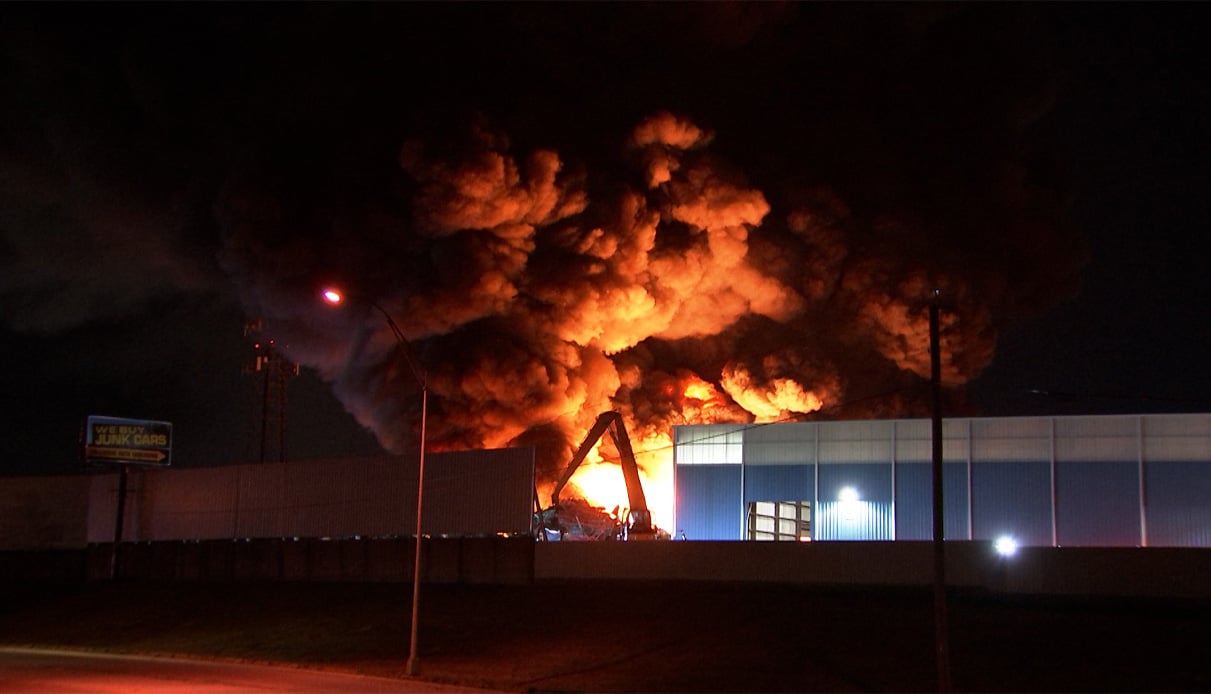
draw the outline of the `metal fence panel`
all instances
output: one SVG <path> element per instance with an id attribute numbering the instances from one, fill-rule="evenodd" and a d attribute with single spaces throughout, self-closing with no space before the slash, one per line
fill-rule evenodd
<path id="1" fill-rule="evenodd" d="M 533 447 L 435 454 L 426 465 L 424 520 L 425 533 L 459 537 L 499 534 L 517 534 L 530 532 L 533 507 L 535 460 Z"/>
<path id="2" fill-rule="evenodd" d="M 232 539 L 279 537 L 329 538 L 402 536 L 415 534 L 418 458 L 385 456 L 184 469 L 130 470 L 123 536 L 124 541 Z M 429 454 L 427 462 L 423 527 L 424 534 L 454 537 L 528 533 L 531 527 L 535 453 L 531 447 L 495 450 Z M 87 543 L 112 542 L 116 515 L 117 474 L 80 478 L 83 490 L 77 524 L 83 533 L 87 513 Z"/>
<path id="3" fill-rule="evenodd" d="M 0 549 L 78 548 L 86 544 L 84 531 L 90 485 L 86 477 L 55 476 L 0 479 Z"/>
<path id="4" fill-rule="evenodd" d="M 237 537 L 238 500 L 240 466 L 214 468 L 134 470 L 130 473 L 123 539 L 127 541 L 151 541 L 169 539 L 204 539 Z M 90 528 L 90 542 L 104 542 L 114 539 Z"/>

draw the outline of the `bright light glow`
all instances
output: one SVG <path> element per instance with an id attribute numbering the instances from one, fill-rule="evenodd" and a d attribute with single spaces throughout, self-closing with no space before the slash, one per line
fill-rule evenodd
<path id="1" fill-rule="evenodd" d="M 841 520 L 847 522 L 856 522 L 865 504 L 861 503 L 859 493 L 854 487 L 846 486 L 841 489 L 838 494 L 838 501 L 836 508 Z"/>
<path id="2" fill-rule="evenodd" d="M 343 300 L 343 295 L 338 290 L 331 288 L 327 288 L 322 291 L 322 297 L 325 302 L 334 305 L 340 304 Z"/>
<path id="3" fill-rule="evenodd" d="M 684 389 L 684 397 L 691 399 L 702 401 L 709 401 L 715 394 L 714 388 L 710 384 L 703 382 L 691 382 Z"/>
<path id="4" fill-rule="evenodd" d="M 675 492 L 673 482 L 673 468 L 671 438 L 667 433 L 650 436 L 638 435 L 633 442 L 645 498 L 655 526 L 667 529 L 672 523 Z M 617 462 L 603 460 L 599 452 L 600 440 L 586 457 L 569 481 L 568 486 L 561 495 L 565 498 L 581 497 L 592 506 L 605 509 L 608 514 L 617 505 L 621 511 L 630 505 L 621 468 Z M 549 499 L 550 487 L 538 491 Z"/>
<path id="5" fill-rule="evenodd" d="M 1018 548 L 1018 543 L 1012 536 L 1004 535 L 997 538 L 994 543 L 994 547 L 999 556 L 1009 557 L 1014 555 Z"/>

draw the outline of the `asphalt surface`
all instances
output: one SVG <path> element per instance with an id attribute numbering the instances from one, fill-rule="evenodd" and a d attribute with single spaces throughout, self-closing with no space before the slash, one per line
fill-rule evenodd
<path id="1" fill-rule="evenodd" d="M 490 694 L 486 690 L 414 680 L 380 677 L 288 667 L 191 658 L 171 658 L 64 650 L 0 647 L 0 694 L 60 693 L 171 694 L 232 694 L 248 692 L 269 693 L 384 694 L 422 693 L 443 694 Z"/>
<path id="2" fill-rule="evenodd" d="M 829 589 L 810 586 L 692 582 L 586 581 L 515 586 L 425 585 L 421 594 L 419 649 L 424 692 L 442 684 L 516 692 L 881 692 L 934 691 L 937 686 L 932 600 L 928 590 Z M 0 645 L 88 650 L 141 655 L 173 653 L 403 680 L 409 647 L 410 589 L 406 584 L 117 582 L 62 586 L 4 586 L 0 593 Z M 1211 604 L 1205 601 L 990 596 L 955 592 L 947 602 L 953 689 L 1010 692 L 1211 691 Z"/>

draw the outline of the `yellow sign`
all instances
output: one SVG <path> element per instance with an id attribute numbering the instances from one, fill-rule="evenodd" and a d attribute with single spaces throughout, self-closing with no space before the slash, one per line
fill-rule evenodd
<path id="1" fill-rule="evenodd" d="M 86 423 L 84 447 L 84 462 L 127 463 L 168 465 L 170 461 L 172 424 L 168 422 L 126 419 L 100 416 L 89 416 Z"/>

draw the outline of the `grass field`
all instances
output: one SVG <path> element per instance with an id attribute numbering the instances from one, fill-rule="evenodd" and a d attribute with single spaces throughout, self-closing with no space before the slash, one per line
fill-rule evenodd
<path id="1" fill-rule="evenodd" d="M 928 591 L 823 590 L 804 586 L 699 583 L 590 582 L 521 586 L 422 586 L 419 646 L 422 676 L 430 680 L 514 691 L 715 692 L 926 691 L 936 689 L 932 600 Z M 402 677 L 407 655 L 411 592 L 408 584 L 240 583 L 97 583 L 65 587 L 7 586 L 0 602 L 0 642 L 11 645 L 50 645 L 126 652 L 183 654 L 285 663 Z M 953 686 L 958 691 L 1211 691 L 1211 604 L 1200 602 L 1000 598 L 967 594 L 950 596 L 948 614 Z"/>

